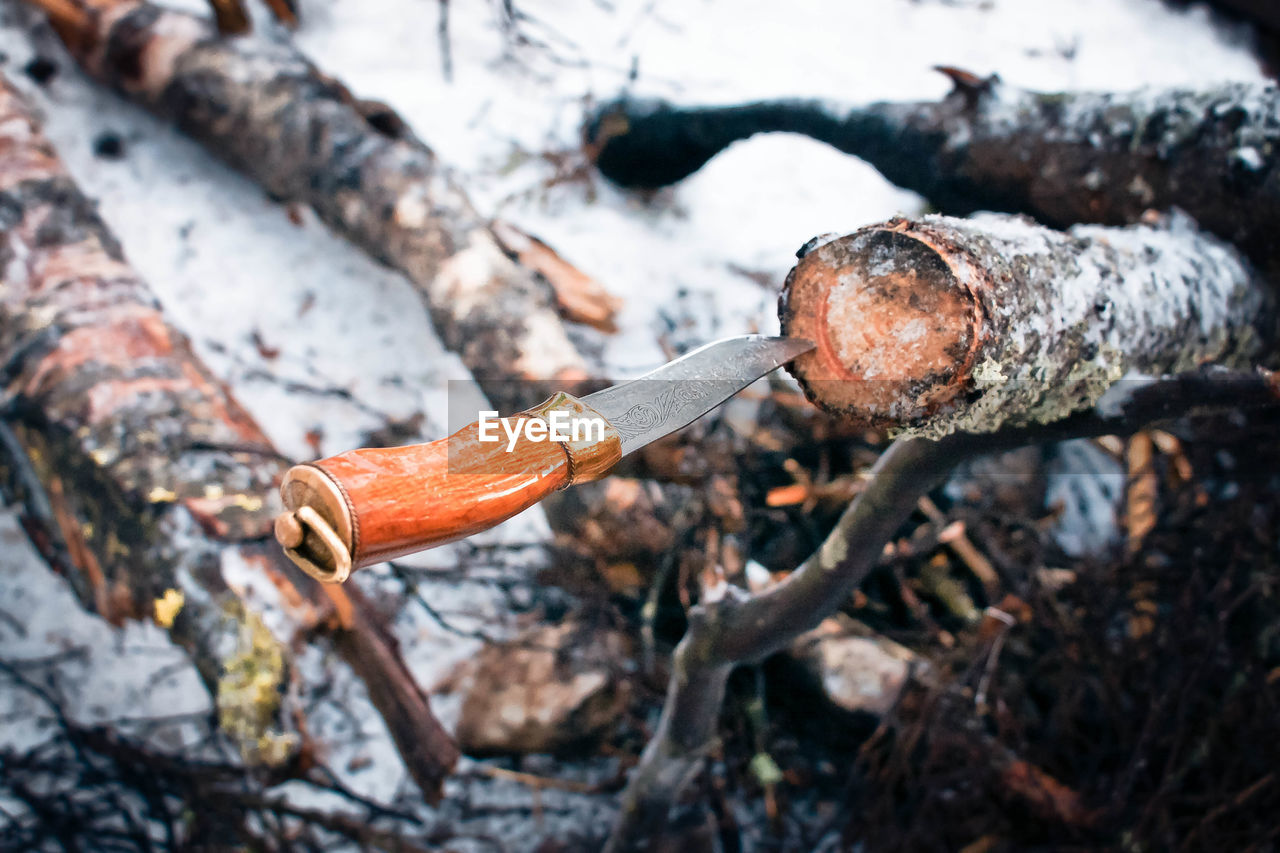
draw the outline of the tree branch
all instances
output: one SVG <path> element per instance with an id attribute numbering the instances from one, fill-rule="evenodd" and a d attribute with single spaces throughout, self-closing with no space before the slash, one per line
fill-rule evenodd
<path id="1" fill-rule="evenodd" d="M 458 354 L 499 409 L 531 401 L 509 399 L 529 392 L 511 380 L 585 379 L 590 367 L 568 336 L 548 283 L 510 257 L 463 190 L 457 178 L 387 105 L 355 98 L 340 82 L 324 74 L 287 43 L 250 36 L 220 39 L 210 21 L 136 0 L 97 1 L 77 34 L 59 30 L 72 53 L 89 73 L 171 122 L 258 183 L 274 198 L 309 205 L 329 226 L 379 260 L 403 272 L 420 292 L 443 342 Z"/>
<path id="2" fill-rule="evenodd" d="M 761 132 L 800 132 L 867 161 L 897 185 L 919 192 L 943 213 L 963 215 L 979 210 L 1021 211 L 1057 228 L 1085 221 L 1115 225 L 1136 222 L 1147 209 L 1182 208 L 1210 232 L 1237 245 L 1259 265 L 1276 263 L 1271 243 L 1280 223 L 1280 171 L 1273 167 L 1280 147 L 1280 127 L 1271 120 L 1280 104 L 1280 89 L 1256 84 L 1227 84 L 1201 92 L 1174 90 L 1125 93 L 1037 93 L 1011 88 L 997 80 L 946 68 L 956 88 L 940 102 L 849 104 L 812 100 L 776 100 L 721 107 L 683 108 L 656 101 L 619 101 L 606 105 L 587 120 L 587 134 L 603 174 L 624 186 L 661 186 L 686 177 L 731 143 Z"/>
<path id="3" fill-rule="evenodd" d="M 1095 408 L 1058 421 L 982 434 L 956 433 L 941 439 L 901 438 L 877 461 L 867 488 L 853 501 L 817 552 L 782 582 L 750 597 L 731 593 L 716 601 L 703 601 L 691 611 L 688 630 L 678 647 L 661 720 L 629 782 L 605 853 L 646 849 L 660 835 L 670 809 L 712 744 L 727 677 L 736 664 L 756 661 L 780 649 L 841 607 L 875 564 L 884 545 L 913 511 L 920 496 L 942 483 L 953 468 L 967 459 L 1032 443 L 1131 431 L 1171 417 L 1228 411 L 1273 414 L 1280 411 L 1280 376 L 1265 372 L 1250 373 L 1210 368 L 1160 380 L 1124 383 Z"/>

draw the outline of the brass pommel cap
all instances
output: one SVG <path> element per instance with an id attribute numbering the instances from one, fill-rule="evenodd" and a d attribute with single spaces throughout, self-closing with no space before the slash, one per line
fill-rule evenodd
<path id="1" fill-rule="evenodd" d="M 289 558 L 305 572 L 320 581 L 328 583 L 344 582 L 352 571 L 355 546 L 351 509 L 339 485 L 320 469 L 312 465 L 297 465 L 285 473 L 280 489 L 286 511 L 275 520 L 275 536 Z"/>

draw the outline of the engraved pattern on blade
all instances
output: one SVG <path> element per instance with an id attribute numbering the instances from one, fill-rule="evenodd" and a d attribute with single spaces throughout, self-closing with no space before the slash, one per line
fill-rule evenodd
<path id="1" fill-rule="evenodd" d="M 812 347 L 808 342 L 780 337 L 744 336 L 707 344 L 674 361 L 638 378 L 589 395 L 583 400 L 605 416 L 620 434 L 623 454 L 629 453 L 689 424 L 759 378 Z"/>
<path id="2" fill-rule="evenodd" d="M 705 400 L 723 401 L 754 380 L 708 382 L 700 380 L 676 380 L 664 381 L 636 380 L 648 386 L 657 386 L 650 400 L 638 403 L 610 421 L 621 436 L 624 443 L 653 431 L 655 439 L 691 422 L 703 413 L 702 404 Z M 664 428 L 680 420 L 682 416 L 687 419 L 682 423 Z M 703 385 L 714 385 L 709 389 Z"/>

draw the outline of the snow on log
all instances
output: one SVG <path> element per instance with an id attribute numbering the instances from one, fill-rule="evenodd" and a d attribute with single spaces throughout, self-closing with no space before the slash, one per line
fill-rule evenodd
<path id="1" fill-rule="evenodd" d="M 66 575 L 81 600 L 109 621 L 155 619 L 185 648 L 218 701 L 220 724 L 251 760 L 280 765 L 296 752 L 306 725 L 293 732 L 281 698 L 305 676 L 290 667 L 289 641 L 322 627 L 341 658 L 363 679 L 415 779 L 431 799 L 458 755 L 369 606 L 354 588 L 334 595 L 287 566 L 271 538 L 278 482 L 288 464 L 241 406 L 193 353 L 187 338 L 167 321 L 154 296 L 125 260 L 119 244 L 65 170 L 28 105 L 6 81 L 0 80 L 0 259 L 4 272 L 0 298 L 0 335 L 7 394 L 3 443 L 6 490 L 26 507 L 26 525 L 39 550 Z M 248 586 L 277 591 L 291 606 L 281 613 L 260 612 L 245 593 Z"/>
<path id="2" fill-rule="evenodd" d="M 587 124 L 599 169 L 610 179 L 625 186 L 655 187 L 685 178 L 734 141 L 765 131 L 802 133 L 866 160 L 894 183 L 922 194 L 943 213 L 962 215 L 979 210 L 1022 212 L 1056 228 L 1083 222 L 1117 225 L 1137 222 L 1146 210 L 1180 207 L 1211 232 L 1241 248 L 1262 267 L 1280 263 L 1272 247 L 1280 224 L 1280 91 L 1273 85 L 1237 83 L 1213 86 L 1202 91 L 1146 90 L 1124 93 L 1033 93 L 953 69 L 941 69 L 957 83 L 951 94 L 940 102 L 851 105 L 823 101 L 779 100 L 724 107 L 682 108 L 655 101 L 623 101 L 604 106 Z"/>
<path id="3" fill-rule="evenodd" d="M 1079 225 L 1064 234 L 1013 216 L 990 214 L 967 220 L 938 216 L 873 225 L 806 251 L 789 276 L 778 305 L 784 333 L 813 339 L 819 346 L 790 365 L 811 400 L 824 409 L 870 424 L 907 427 L 913 433 L 936 437 L 957 431 L 990 432 L 1005 426 L 1052 422 L 1096 404 L 1111 385 L 1126 375 L 1173 375 L 1208 363 L 1251 367 L 1277 335 L 1270 294 L 1232 248 L 1194 229 L 1184 218 L 1125 228 Z"/>
<path id="4" fill-rule="evenodd" d="M 257 37 L 219 38 L 211 21 L 134 0 L 97 0 L 81 17 L 54 22 L 70 49 L 89 73 L 173 123 L 260 184 L 275 198 L 310 205 L 325 223 L 381 261 L 402 271 L 421 292 L 445 346 L 457 352 L 492 398 L 497 380 L 584 378 L 588 366 L 568 336 L 549 285 L 506 253 L 452 174 L 387 105 L 355 99 L 343 85 L 322 73 L 290 45 Z"/>

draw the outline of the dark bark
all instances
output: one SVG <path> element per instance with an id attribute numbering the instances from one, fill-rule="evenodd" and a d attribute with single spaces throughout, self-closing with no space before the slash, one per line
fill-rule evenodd
<path id="1" fill-rule="evenodd" d="M 1264 29 L 1280 34 L 1280 6 L 1271 0 L 1208 0 L 1208 5 L 1215 7 L 1234 17 L 1254 23 Z"/>
<path id="2" fill-rule="evenodd" d="M 288 566 L 270 540 L 279 480 L 288 465 L 248 414 L 194 354 L 186 337 L 167 321 L 153 295 L 125 260 L 119 244 L 64 169 L 22 97 L 0 79 L 0 258 L 6 274 L 0 296 L 0 339 L 10 427 L 4 430 L 9 492 L 27 507 L 27 525 L 38 547 L 60 568 L 84 603 L 112 622 L 154 618 L 154 603 L 172 588 L 186 599 L 169 628 L 220 700 L 223 726 L 238 731 L 243 745 L 271 761 L 256 741 L 281 719 L 277 702 L 230 709 L 225 701 L 239 662 L 275 670 L 275 689 L 284 693 L 290 653 L 222 578 L 227 561 L 243 562 L 263 573 L 262 585 L 296 587 L 314 609 L 338 613 L 328 639 L 365 684 L 426 796 L 434 797 L 458 754 L 399 658 L 393 641 L 375 626 L 368 604 L 354 591 L 338 600 Z M 247 626 L 252 641 L 246 649 L 241 631 Z"/>
<path id="3" fill-rule="evenodd" d="M 1275 168 L 1280 144 L 1280 95 L 1275 87 L 1252 84 L 1219 85 L 1201 92 L 1175 90 L 1122 93 L 1032 93 L 948 68 L 957 88 L 941 102 L 851 105 L 819 101 L 779 100 L 724 107 L 682 108 L 651 100 L 608 104 L 588 121 L 587 134 L 602 173 L 624 186 L 656 187 L 683 179 L 732 142 L 763 132 L 803 133 L 868 161 L 892 182 L 922 194 L 943 213 L 962 215 L 981 209 L 1026 213 L 1055 228 L 1083 222 L 1117 225 L 1136 222 L 1147 209 L 1182 208 L 1210 232 L 1241 247 L 1255 262 L 1270 268 L 1279 262 L 1273 240 L 1280 223 L 1280 170 Z"/>
<path id="4" fill-rule="evenodd" d="M 1264 71 L 1273 78 L 1280 77 L 1280 5 L 1271 0 L 1206 0 L 1207 5 L 1217 10 L 1229 20 L 1255 25 L 1254 44 Z M 1196 5 L 1195 0 L 1164 0 L 1171 6 L 1181 9 Z"/>
<path id="5" fill-rule="evenodd" d="M 386 104 L 356 100 L 344 86 L 321 72 L 288 44 L 252 37 L 219 39 L 211 22 L 135 0 L 112 0 L 97 4 L 74 23 L 60 22 L 57 28 L 86 71 L 171 122 L 261 185 L 273 198 L 309 205 L 330 227 L 381 261 L 403 272 L 421 292 L 444 344 L 458 353 L 496 404 L 518 384 L 501 385 L 501 380 L 577 379 L 586 376 L 587 364 L 568 336 L 547 283 L 509 257 L 451 173 Z"/>
<path id="6" fill-rule="evenodd" d="M 1129 375 L 1174 375 L 1208 363 L 1251 368 L 1278 340 L 1273 294 L 1233 249 L 1181 220 L 1123 228 L 1079 226 L 1060 233 L 1017 217 L 992 214 L 964 220 L 938 216 L 874 225 L 808 250 L 789 276 L 779 304 L 784 333 L 814 340 L 818 347 L 789 365 L 811 400 L 831 412 L 878 426 L 897 426 L 932 438 L 954 432 L 991 432 L 1008 425 L 1051 422 L 1095 404 L 1112 384 Z"/>

